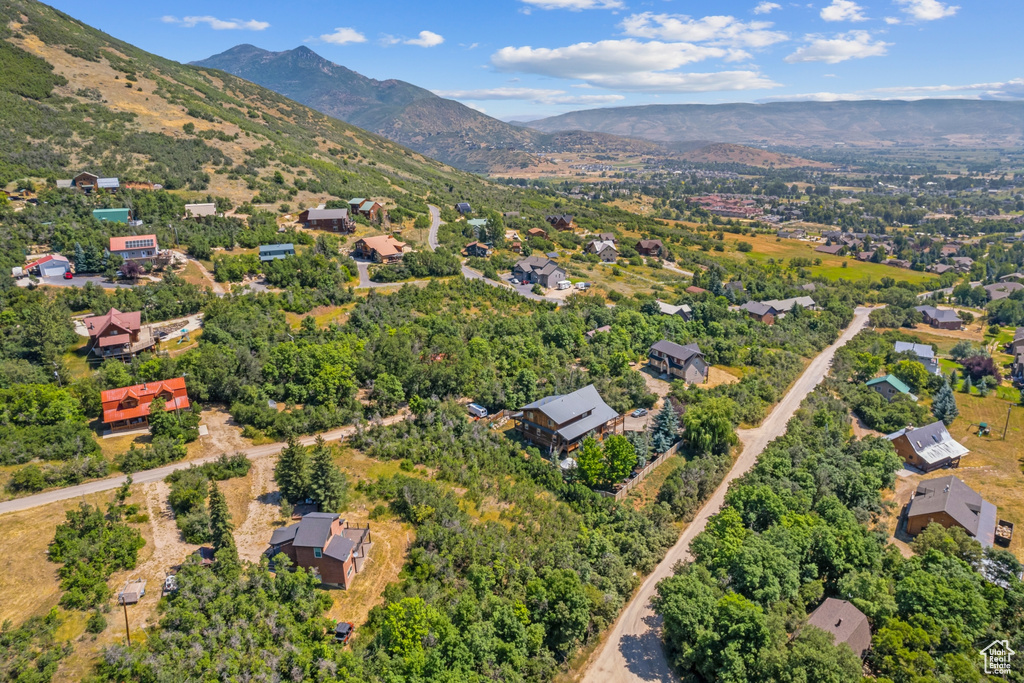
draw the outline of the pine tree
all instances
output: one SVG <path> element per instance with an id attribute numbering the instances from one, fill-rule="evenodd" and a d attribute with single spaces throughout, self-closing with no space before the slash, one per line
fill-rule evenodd
<path id="1" fill-rule="evenodd" d="M 940 419 L 947 426 L 952 423 L 959 413 L 954 394 L 949 383 L 944 383 L 940 389 L 935 395 L 932 406 L 932 411 L 936 418 Z"/>
<path id="2" fill-rule="evenodd" d="M 85 252 L 80 243 L 76 242 L 74 249 L 74 261 L 76 272 L 81 273 L 89 272 L 89 265 Z"/>
<path id="3" fill-rule="evenodd" d="M 951 388 L 955 389 L 957 386 L 958 378 L 958 374 L 956 369 L 954 368 L 951 372 L 948 380 Z"/>
<path id="4" fill-rule="evenodd" d="M 965 374 L 965 378 L 962 385 L 962 391 L 967 394 L 970 394 L 973 387 L 972 381 L 970 375 Z"/>
<path id="5" fill-rule="evenodd" d="M 666 399 L 665 405 L 655 418 L 651 439 L 651 447 L 653 451 L 660 454 L 665 452 L 674 444 L 677 439 L 679 423 L 677 415 L 670 402 Z"/>
<path id="6" fill-rule="evenodd" d="M 214 568 L 218 575 L 223 576 L 235 575 L 241 569 L 237 549 L 232 532 L 233 527 L 226 500 L 215 481 L 211 480 L 209 484 L 209 504 L 211 532 L 214 550 Z"/>
<path id="7" fill-rule="evenodd" d="M 331 448 L 327 446 L 322 437 L 318 437 L 312 453 L 311 482 L 309 495 L 319 506 L 321 511 L 330 512 L 339 512 L 346 503 L 348 484 L 344 475 L 333 462 Z"/>
<path id="8" fill-rule="evenodd" d="M 275 479 L 283 498 L 293 504 L 303 501 L 310 496 L 310 481 L 311 471 L 309 455 L 306 448 L 299 443 L 295 438 L 291 436 L 286 447 L 281 453 L 275 469 Z"/>

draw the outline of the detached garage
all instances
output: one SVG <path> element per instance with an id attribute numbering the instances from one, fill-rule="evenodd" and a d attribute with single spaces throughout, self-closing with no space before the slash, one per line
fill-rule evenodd
<path id="1" fill-rule="evenodd" d="M 49 255 L 29 263 L 24 267 L 24 271 L 40 277 L 60 277 L 71 270 L 71 266 L 67 258 L 60 255 Z"/>

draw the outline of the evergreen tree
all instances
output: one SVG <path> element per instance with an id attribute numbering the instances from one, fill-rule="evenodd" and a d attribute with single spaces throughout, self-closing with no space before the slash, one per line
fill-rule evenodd
<path id="1" fill-rule="evenodd" d="M 232 532 L 233 527 L 226 500 L 215 481 L 211 480 L 209 484 L 209 504 L 211 534 L 215 553 L 214 558 L 214 566 L 218 573 L 223 576 L 229 575 L 237 572 L 240 566 L 237 550 Z"/>
<path id="2" fill-rule="evenodd" d="M 74 261 L 76 272 L 81 273 L 90 272 L 88 260 L 84 250 L 80 243 L 76 242 L 74 248 Z"/>
<path id="3" fill-rule="evenodd" d="M 948 381 L 951 387 L 951 388 L 955 389 L 957 386 L 958 378 L 958 374 L 955 368 L 951 372 Z"/>
<path id="4" fill-rule="evenodd" d="M 973 387 L 971 378 L 969 374 L 965 374 L 965 378 L 962 385 L 962 391 L 967 394 L 970 394 Z"/>
<path id="5" fill-rule="evenodd" d="M 312 461 L 309 496 L 319 505 L 321 511 L 330 512 L 337 512 L 341 510 L 346 502 L 348 484 L 344 475 L 333 462 L 331 448 L 327 446 L 322 437 L 318 436 L 312 454 Z"/>
<path id="6" fill-rule="evenodd" d="M 932 411 L 936 418 L 941 420 L 946 426 L 950 425 L 959 413 L 954 394 L 949 383 L 945 382 L 936 394 L 933 401 L 932 407 Z"/>
<path id="7" fill-rule="evenodd" d="M 678 416 L 670 402 L 666 399 L 665 405 L 655 418 L 651 439 L 651 448 L 657 453 L 664 453 L 674 444 L 677 438 L 679 425 Z"/>
<path id="8" fill-rule="evenodd" d="M 299 443 L 295 438 L 291 436 L 286 447 L 281 453 L 275 469 L 275 478 L 282 496 L 287 501 L 294 504 L 303 501 L 309 497 L 311 470 L 309 455 L 306 448 Z"/>

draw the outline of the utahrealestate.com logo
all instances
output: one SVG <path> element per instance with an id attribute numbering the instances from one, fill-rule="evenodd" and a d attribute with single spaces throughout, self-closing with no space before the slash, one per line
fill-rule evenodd
<path id="1" fill-rule="evenodd" d="M 1011 658 L 1015 653 L 1009 646 L 1008 640 L 996 640 L 980 651 L 985 660 L 985 674 L 1008 675 L 1011 669 Z"/>

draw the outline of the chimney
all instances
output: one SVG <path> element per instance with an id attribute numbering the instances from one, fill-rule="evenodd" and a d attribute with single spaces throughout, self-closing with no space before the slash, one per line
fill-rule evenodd
<path id="1" fill-rule="evenodd" d="M 842 618 L 839 618 L 836 623 L 835 626 L 835 628 L 841 627 L 840 626 L 842 622 Z"/>

